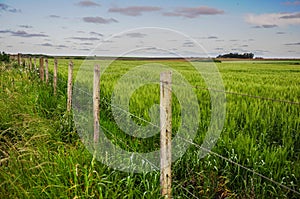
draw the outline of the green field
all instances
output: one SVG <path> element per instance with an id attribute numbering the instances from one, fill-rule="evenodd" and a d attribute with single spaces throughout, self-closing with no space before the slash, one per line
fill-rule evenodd
<path id="1" fill-rule="evenodd" d="M 198 153 L 210 123 L 211 115 L 210 93 L 201 75 L 188 62 L 168 60 L 170 61 L 156 61 L 177 71 L 190 83 L 197 97 L 200 112 L 199 116 L 200 120 L 196 138 L 183 156 L 172 164 L 173 198 L 300 198 L 300 182 L 300 61 L 265 61 L 229 62 L 215 63 L 222 77 L 226 93 L 226 118 L 221 135 L 211 153 L 203 158 L 199 158 Z M 50 80 L 48 85 L 39 80 L 37 71 L 31 71 L 14 63 L 1 65 L 0 96 L 0 198 L 160 198 L 159 171 L 144 173 L 128 173 L 115 170 L 96 160 L 85 147 L 79 138 L 72 114 L 66 112 L 66 92 L 68 59 L 59 59 L 59 91 L 57 96 L 53 96 L 52 80 L 53 60 L 49 59 Z M 122 131 L 115 122 L 111 107 L 111 96 L 115 85 L 122 76 L 137 66 L 154 63 L 153 61 L 131 60 L 119 60 L 113 62 L 103 73 L 101 80 L 100 123 L 106 130 L 107 137 L 115 144 L 126 150 L 141 152 L 148 152 L 159 148 L 159 135 L 144 139 L 131 137 Z M 159 102 L 159 84 L 148 84 L 135 91 L 130 100 L 129 111 L 135 116 L 134 121 L 141 126 L 145 125 L 145 120 L 150 123 L 151 107 Z M 90 92 L 92 86 L 87 83 L 92 82 L 92 70 L 88 71 L 78 80 L 81 65 L 84 60 L 74 60 L 75 93 L 78 85 Z M 180 126 L 180 104 L 175 95 L 172 108 L 173 114 L 173 129 L 174 137 Z M 97 61 L 86 61 L 92 66 Z M 272 180 L 267 180 L 262 175 Z M 100 66 L 104 63 L 99 61 Z"/>

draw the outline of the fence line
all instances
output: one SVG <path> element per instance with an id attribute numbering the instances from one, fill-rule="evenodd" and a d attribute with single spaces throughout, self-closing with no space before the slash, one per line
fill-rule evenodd
<path id="1" fill-rule="evenodd" d="M 300 192 L 274 180 L 259 173 L 230 159 L 210 150 L 203 147 L 193 142 L 179 136 L 182 140 L 188 143 L 193 145 L 198 148 L 208 152 L 230 163 L 248 171 L 266 180 L 292 192 L 300 196 Z M 195 88 L 201 90 L 207 90 L 216 92 L 220 92 L 228 94 L 243 96 L 253 98 L 270 101 L 279 102 L 298 105 L 300 102 L 295 102 L 270 98 L 268 98 L 246 94 L 233 92 L 207 88 L 197 86 L 193 88 Z M 125 110 L 121 108 L 111 104 L 107 102 L 103 102 L 109 105 L 118 108 L 128 114 L 152 125 L 159 128 L 160 127 L 156 125 Z M 43 58 L 40 58 L 40 68 L 39 68 L 41 81 L 42 80 L 44 80 L 44 65 Z M 178 183 L 176 183 L 180 186 L 195 198 L 199 198 L 196 196 L 187 189 Z M 69 67 L 69 71 L 73 69 L 73 64 L 74 63 L 70 62 Z M 73 89 L 77 89 L 90 95 L 91 94 L 81 89 L 74 87 Z M 68 74 L 68 79 L 72 78 L 72 72 Z M 34 58 L 34 63 L 36 60 L 36 58 Z M 73 90 L 71 86 L 70 90 Z M 18 57 L 18 62 L 19 60 L 19 55 Z M 68 94 L 69 94 L 69 88 L 68 90 Z M 104 128 L 105 127 L 101 127 L 101 129 Z M 113 135 L 110 131 L 109 133 Z M 57 63 L 56 61 L 56 65 L 57 67 Z M 36 68 L 36 64 L 35 62 L 35 66 Z M 130 147 L 126 144 L 126 146 Z M 41 75 L 42 72 L 43 75 Z M 149 159 L 148 162 L 150 162 Z M 153 163 L 152 164 L 155 166 Z"/>

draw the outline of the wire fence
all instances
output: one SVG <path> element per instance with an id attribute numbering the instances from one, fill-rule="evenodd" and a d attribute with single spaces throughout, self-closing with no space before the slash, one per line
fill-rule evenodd
<path id="1" fill-rule="evenodd" d="M 282 188 L 292 192 L 300 197 L 300 192 L 270 178 L 260 173 L 233 160 L 222 155 L 212 151 L 196 143 L 192 140 L 188 140 L 185 138 L 178 136 L 181 140 L 189 144 L 194 146 L 199 149 L 207 152 L 212 155 L 221 159 L 249 172 L 274 184 Z M 270 98 L 261 96 L 257 96 L 248 94 L 216 89 L 197 86 L 192 87 L 198 90 L 203 90 L 222 93 L 230 95 L 247 97 L 249 98 L 281 103 L 284 103 L 292 105 L 300 105 L 300 102 L 286 100 Z M 155 127 L 159 129 L 159 126 L 126 110 L 113 104 L 103 101 L 107 105 L 118 109 L 126 114 L 146 123 Z M 123 141 L 102 125 L 101 128 L 103 130 L 115 139 L 127 146 L 129 149 L 134 150 L 130 146 Z M 191 196 L 194 198 L 199 198 L 182 185 L 175 182 L 178 186 L 187 192 Z M 73 87 L 73 89 L 78 90 L 88 96 L 92 98 L 92 94 L 86 91 L 76 87 Z M 160 169 L 154 164 L 150 161 L 146 159 L 142 156 L 139 156 L 142 158 L 158 170 Z M 65 83 L 66 80 L 58 78 L 58 81 Z M 49 76 L 53 78 L 54 76 L 49 72 Z M 188 86 L 186 85 L 174 85 L 177 86 Z M 37 72 L 36 68 L 34 71 Z M 135 78 L 137 77 L 132 77 Z M 144 77 L 139 77 L 142 78 Z"/>

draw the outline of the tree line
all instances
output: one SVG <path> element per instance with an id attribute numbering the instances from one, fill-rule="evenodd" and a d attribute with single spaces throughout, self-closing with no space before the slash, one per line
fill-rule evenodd
<path id="1" fill-rule="evenodd" d="M 227 53 L 229 54 L 219 55 L 218 54 L 217 58 L 233 58 L 248 59 L 252 59 L 254 58 L 254 54 L 252 53 L 246 53 L 242 54 L 234 53 Z"/>

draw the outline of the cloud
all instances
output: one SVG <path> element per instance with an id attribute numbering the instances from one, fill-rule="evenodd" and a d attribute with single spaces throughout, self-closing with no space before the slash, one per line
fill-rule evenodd
<path id="1" fill-rule="evenodd" d="M 10 33 L 13 31 L 5 30 L 0 30 L 0 34 L 3 33 L 1 34 Z"/>
<path id="2" fill-rule="evenodd" d="M 293 13 L 293 14 L 280 17 L 282 19 L 291 19 L 300 18 L 300 13 Z"/>
<path id="3" fill-rule="evenodd" d="M 298 0 L 294 1 L 287 1 L 282 3 L 282 5 L 289 6 L 299 6 L 300 5 L 300 1 L 296 1 Z"/>
<path id="4" fill-rule="evenodd" d="M 94 35 L 103 37 L 103 34 L 95 32 L 94 33 L 93 31 L 89 33 L 92 35 Z"/>
<path id="5" fill-rule="evenodd" d="M 299 12 L 295 12 L 293 13 L 272 13 L 256 15 L 254 14 L 249 14 L 245 16 L 245 21 L 250 24 L 255 25 L 254 27 L 257 28 L 269 28 L 286 26 L 293 25 L 300 25 L 300 14 Z"/>
<path id="6" fill-rule="evenodd" d="M 69 39 L 84 41 L 96 41 L 101 39 L 94 37 L 93 37 L 72 37 Z"/>
<path id="7" fill-rule="evenodd" d="M 81 48 L 83 49 L 79 49 L 77 50 L 84 51 L 90 51 L 92 49 L 85 48 Z"/>
<path id="8" fill-rule="evenodd" d="M 300 42 L 296 42 L 298 43 L 289 43 L 283 45 L 292 46 L 296 46 L 300 45 Z"/>
<path id="9" fill-rule="evenodd" d="M 278 27 L 278 25 L 274 25 L 276 24 L 272 25 L 262 25 L 262 28 L 273 28 Z"/>
<path id="10" fill-rule="evenodd" d="M 218 39 L 218 37 L 214 36 L 211 36 L 207 37 L 207 39 Z"/>
<path id="11" fill-rule="evenodd" d="M 0 3 L 0 12 L 9 12 L 14 13 L 21 12 L 20 8 L 19 10 L 8 5 L 3 3 Z"/>
<path id="12" fill-rule="evenodd" d="M 134 38 L 142 38 L 146 36 L 146 34 L 135 32 L 137 33 L 127 33 L 126 36 Z"/>
<path id="13" fill-rule="evenodd" d="M 266 25 L 259 25 L 251 27 L 253 28 L 258 28 L 256 29 L 263 28 L 267 28 L 265 29 L 270 28 L 274 28 L 279 26 L 274 24 L 272 25 L 268 25 L 264 24 Z"/>
<path id="14" fill-rule="evenodd" d="M 107 11 L 112 12 L 114 12 L 129 16 L 139 16 L 143 14 L 141 13 L 148 12 L 152 12 L 161 10 L 161 8 L 160 7 L 152 6 L 133 6 L 129 7 L 122 8 L 114 7 L 116 8 L 111 8 Z"/>
<path id="15" fill-rule="evenodd" d="M 82 0 L 84 1 L 80 1 L 80 2 L 75 5 L 77 5 L 81 7 L 97 7 L 101 6 L 101 5 L 95 2 L 87 0 Z"/>
<path id="16" fill-rule="evenodd" d="M 82 43 L 79 45 L 86 45 L 91 46 L 89 45 L 94 45 L 94 43 L 84 42 L 86 43 Z"/>
<path id="17" fill-rule="evenodd" d="M 103 24 L 116 23 L 119 22 L 115 19 L 111 18 L 106 19 L 101 17 L 84 17 L 83 20 L 85 22 L 90 23 Z"/>
<path id="18" fill-rule="evenodd" d="M 28 33 L 25 31 L 18 31 L 4 30 L 0 30 L 0 33 L 9 33 L 13 36 L 22 37 L 30 38 L 31 37 L 47 37 L 49 36 L 42 33 Z"/>
<path id="19" fill-rule="evenodd" d="M 33 28 L 33 26 L 27 25 L 19 25 L 19 27 L 29 29 Z"/>
<path id="20" fill-rule="evenodd" d="M 53 45 L 49 43 L 44 43 L 39 45 L 47 47 L 52 47 Z"/>
<path id="21" fill-rule="evenodd" d="M 50 18 L 60 18 L 60 16 L 56 15 L 49 15 Z"/>
<path id="22" fill-rule="evenodd" d="M 222 14 L 226 13 L 222 10 L 218 10 L 220 9 L 213 8 L 206 6 L 202 6 L 200 7 L 183 7 L 175 9 L 173 12 L 166 12 L 162 14 L 165 16 L 177 17 L 179 16 L 189 18 L 194 18 L 198 17 L 202 15 L 215 15 Z"/>
<path id="23" fill-rule="evenodd" d="M 15 32 L 11 32 L 12 34 L 12 36 L 27 37 L 47 37 L 49 36 L 41 33 L 28 33 L 25 31 L 17 31 Z"/>
<path id="24" fill-rule="evenodd" d="M 195 46 L 194 42 L 188 41 L 183 43 L 183 47 L 194 47 Z"/>

